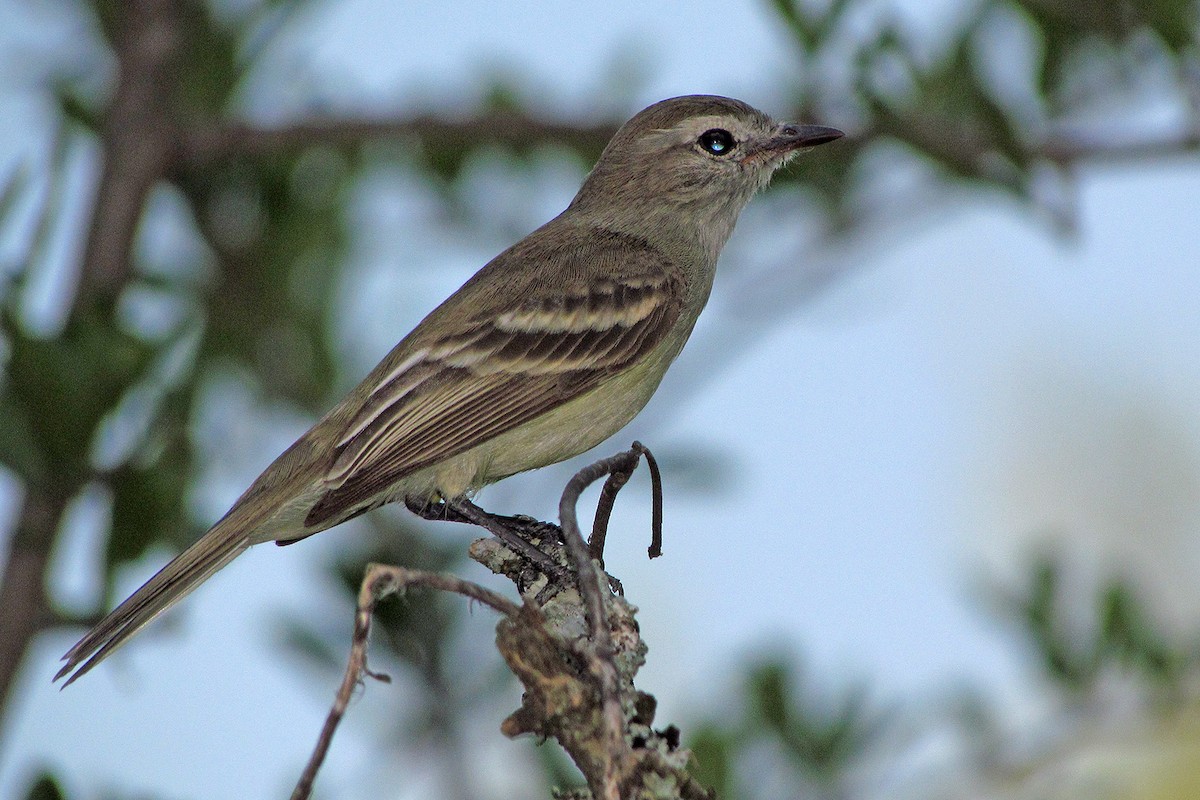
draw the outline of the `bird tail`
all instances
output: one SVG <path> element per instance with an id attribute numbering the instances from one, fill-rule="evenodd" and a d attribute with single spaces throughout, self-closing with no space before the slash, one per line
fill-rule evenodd
<path id="1" fill-rule="evenodd" d="M 134 593 L 106 616 L 63 656 L 65 663 L 53 679 L 57 681 L 70 674 L 63 687 L 69 685 L 102 661 L 161 613 L 176 603 L 249 547 L 250 541 L 249 532 L 254 526 L 246 524 L 243 514 L 230 513 L 201 538 L 171 561 Z"/>

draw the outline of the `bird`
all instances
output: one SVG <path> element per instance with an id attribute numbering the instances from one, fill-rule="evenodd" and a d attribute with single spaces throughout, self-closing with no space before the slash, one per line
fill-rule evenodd
<path id="1" fill-rule="evenodd" d="M 399 501 L 418 506 L 467 498 L 480 488 L 512 475 L 565 460 L 596 446 L 624 427 L 645 405 L 686 342 L 711 292 L 718 257 L 746 203 L 797 153 L 844 136 L 837 128 L 778 122 L 744 102 L 715 95 L 688 95 L 660 101 L 635 114 L 611 139 L 565 211 L 495 257 L 407 334 L 356 387 L 265 469 L 220 520 L 94 626 L 66 654 L 54 681 L 74 682 L 250 546 L 271 541 L 288 545 L 384 504 Z"/>

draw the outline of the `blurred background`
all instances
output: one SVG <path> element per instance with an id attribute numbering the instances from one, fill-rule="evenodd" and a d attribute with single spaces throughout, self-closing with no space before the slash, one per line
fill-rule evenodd
<path id="1" fill-rule="evenodd" d="M 246 485 L 438 302 L 496 253 L 563 209 L 614 128 L 649 102 L 684 93 L 732 94 L 780 118 L 838 126 L 848 138 L 800 157 L 745 214 L 723 257 L 711 305 L 658 395 L 630 428 L 586 457 L 489 487 L 478 500 L 487 509 L 552 518 L 563 482 L 583 463 L 643 440 L 663 463 L 666 493 L 665 557 L 648 563 L 649 495 L 642 471 L 618 499 L 606 564 L 623 581 L 651 650 L 639 686 L 659 698 L 658 725 L 678 724 L 703 780 L 725 798 L 933 798 L 1186 800 L 1200 796 L 1200 118 L 1200 4 L 1175 0 L 714 0 L 572 4 L 513 2 L 0 0 L 0 543 L 0 798 L 75 799 L 286 797 L 312 747 L 345 663 L 358 578 L 369 559 L 447 570 L 504 590 L 464 555 L 475 532 L 384 509 L 291 548 L 256 547 L 86 679 L 61 693 L 50 683 L 59 656 L 101 615 L 219 517 Z M 554 745 L 503 739 L 497 728 L 520 694 L 492 647 L 493 616 L 456 598 L 419 593 L 386 606 L 370 657 L 395 683 L 365 685 L 317 783 L 323 798 L 536 798 L 577 779 Z"/>

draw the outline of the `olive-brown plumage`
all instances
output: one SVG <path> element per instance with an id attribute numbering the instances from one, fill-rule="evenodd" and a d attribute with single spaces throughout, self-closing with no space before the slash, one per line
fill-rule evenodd
<path id="1" fill-rule="evenodd" d="M 387 502 L 452 500 L 515 473 L 561 461 L 585 451 L 617 432 L 644 406 L 687 339 L 711 289 L 717 258 L 745 204 L 795 152 L 842 136 L 828 127 L 779 124 L 741 101 L 716 96 L 688 96 L 662 101 L 638 113 L 615 134 L 567 210 L 492 260 L 405 337 L 363 381 L 262 473 L 219 522 L 102 620 L 69 651 L 56 678 L 78 679 L 144 626 L 255 542 L 292 543 Z"/>

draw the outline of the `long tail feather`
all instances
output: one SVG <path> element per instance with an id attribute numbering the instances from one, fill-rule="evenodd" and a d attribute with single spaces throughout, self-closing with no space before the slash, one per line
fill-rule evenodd
<path id="1" fill-rule="evenodd" d="M 232 513 L 168 564 L 97 624 L 62 657 L 66 663 L 55 676 L 55 682 L 70 674 L 63 687 L 69 685 L 102 661 L 161 613 L 179 601 L 247 548 L 250 542 L 246 525 L 236 522 Z"/>

